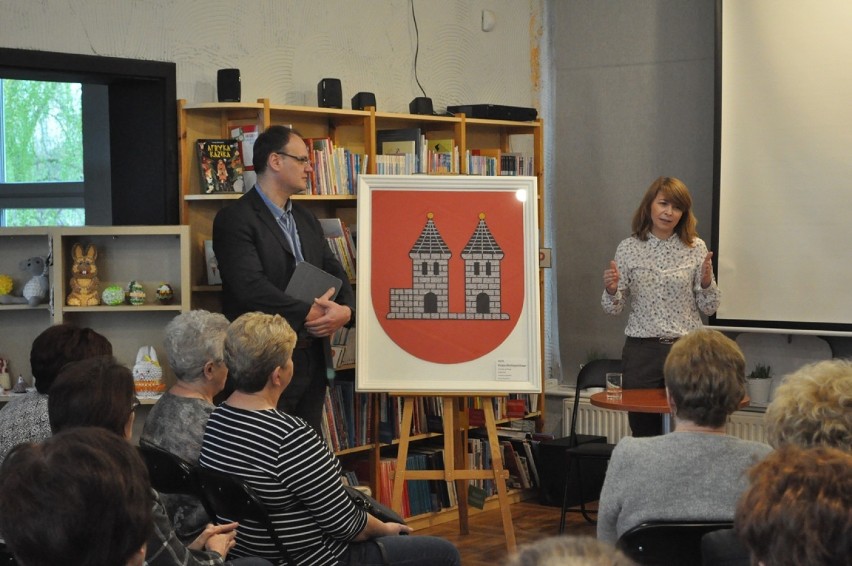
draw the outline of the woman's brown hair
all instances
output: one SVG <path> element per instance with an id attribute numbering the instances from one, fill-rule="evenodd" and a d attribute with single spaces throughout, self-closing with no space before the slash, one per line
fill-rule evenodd
<path id="1" fill-rule="evenodd" d="M 653 226 L 651 215 L 651 205 L 659 192 L 671 202 L 674 207 L 682 211 L 682 216 L 674 231 L 683 243 L 691 247 L 698 234 L 696 229 L 697 221 L 692 211 L 692 199 L 688 189 L 684 183 L 675 177 L 659 177 L 648 188 L 639 206 L 634 214 L 632 224 L 633 235 L 642 241 L 646 241 Z"/>

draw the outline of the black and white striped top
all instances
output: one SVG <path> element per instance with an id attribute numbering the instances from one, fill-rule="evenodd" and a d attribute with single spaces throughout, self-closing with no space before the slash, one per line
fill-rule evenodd
<path id="1" fill-rule="evenodd" d="M 299 564 L 334 565 L 345 552 L 349 541 L 362 531 L 367 521 L 366 512 L 354 504 L 342 488 L 340 463 L 312 429 L 301 419 L 277 410 L 246 410 L 234 408 L 224 403 L 214 410 L 206 426 L 199 462 L 202 467 L 214 469 L 239 476 L 249 483 L 268 508 L 279 537 L 285 545 L 290 555 Z M 273 560 L 280 559 L 265 529 L 248 520 L 239 525 L 236 547 L 229 553 L 229 557 L 258 556 Z"/>

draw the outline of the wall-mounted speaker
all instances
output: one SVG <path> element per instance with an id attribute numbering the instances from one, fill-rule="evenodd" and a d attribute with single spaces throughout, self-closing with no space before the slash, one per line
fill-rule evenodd
<path id="1" fill-rule="evenodd" d="M 352 109 L 355 110 L 363 110 L 368 107 L 377 108 L 375 94 L 370 92 L 359 92 L 351 99 Z"/>
<path id="2" fill-rule="evenodd" d="M 409 110 L 411 114 L 432 115 L 433 113 L 433 108 L 432 99 L 428 97 L 416 97 L 409 103 Z"/>
<path id="3" fill-rule="evenodd" d="M 219 102 L 240 102 L 241 98 L 241 87 L 240 70 L 233 68 L 231 69 L 219 69 L 217 75 L 217 93 Z"/>
<path id="4" fill-rule="evenodd" d="M 332 78 L 323 78 L 318 83 L 317 90 L 318 107 L 342 109 L 342 88 L 340 79 Z"/>

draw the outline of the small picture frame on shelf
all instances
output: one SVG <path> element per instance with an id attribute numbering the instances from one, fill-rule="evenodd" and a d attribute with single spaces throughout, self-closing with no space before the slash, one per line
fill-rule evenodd
<path id="1" fill-rule="evenodd" d="M 214 253 L 212 240 L 204 240 L 204 246 L 205 260 L 207 276 L 207 285 L 221 285 L 222 281 L 216 258 Z"/>

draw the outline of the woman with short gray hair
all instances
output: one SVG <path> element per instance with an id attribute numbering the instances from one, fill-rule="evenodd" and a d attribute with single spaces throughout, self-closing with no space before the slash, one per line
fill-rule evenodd
<path id="1" fill-rule="evenodd" d="M 174 454 L 192 464 L 197 464 L 205 425 L 214 408 L 213 399 L 223 388 L 229 371 L 223 360 L 224 341 L 229 321 L 221 314 L 198 309 L 178 315 L 165 328 L 164 347 L 169 364 L 176 376 L 176 382 L 155 404 L 145 421 L 140 443 L 155 446 Z M 163 494 L 162 498 L 179 538 L 191 541 L 201 532 L 210 519 L 198 498 L 182 494 Z"/>

